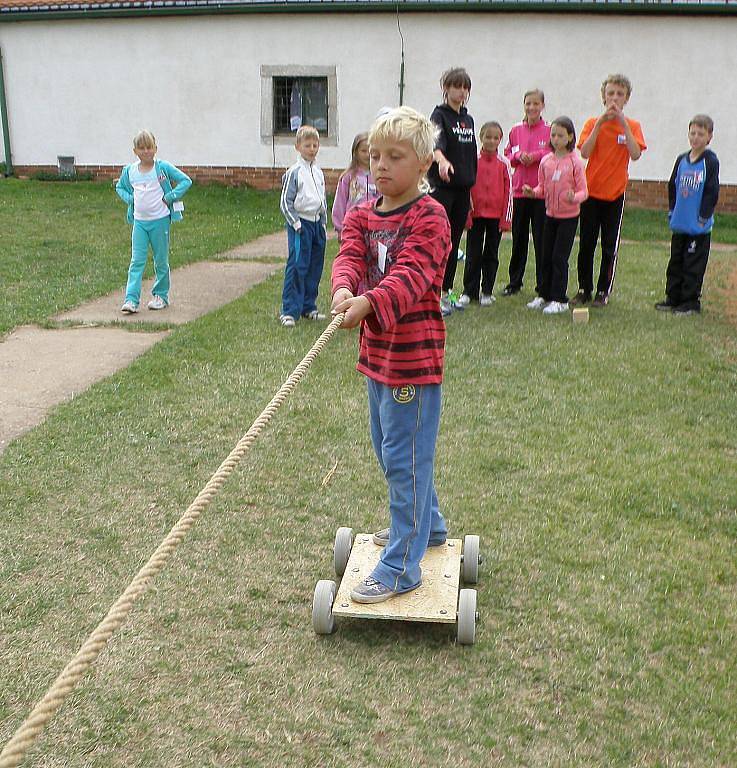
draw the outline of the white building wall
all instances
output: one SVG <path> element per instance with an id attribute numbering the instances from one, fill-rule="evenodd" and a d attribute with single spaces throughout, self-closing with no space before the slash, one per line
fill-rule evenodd
<path id="1" fill-rule="evenodd" d="M 394 14 L 236 15 L 0 23 L 14 165 L 54 165 L 58 155 L 74 155 L 78 164 L 121 164 L 131 159 L 131 136 L 140 127 L 150 127 L 158 137 L 161 156 L 183 165 L 285 166 L 293 160 L 293 149 L 262 141 L 260 134 L 261 64 L 337 66 L 339 147 L 322 147 L 320 161 L 324 167 L 345 167 L 353 135 L 369 125 L 379 106 L 398 104 L 400 41 Z M 722 161 L 722 183 L 737 183 L 737 166 L 728 151 L 737 145 L 736 17 L 465 13 L 403 14 L 400 19 L 405 42 L 405 103 L 428 113 L 440 99 L 438 77 L 447 66 L 465 65 L 474 81 L 469 110 L 478 123 L 496 118 L 507 129 L 521 118 L 522 93 L 530 87 L 543 87 L 547 97 L 546 118 L 568 113 L 579 129 L 586 117 L 600 113 L 599 85 L 607 72 L 623 71 L 635 86 L 627 111 L 641 122 L 650 148 L 631 169 L 632 179 L 667 179 L 677 153 L 686 149 L 687 120 L 696 112 L 709 112 L 716 124 L 713 146 Z"/>

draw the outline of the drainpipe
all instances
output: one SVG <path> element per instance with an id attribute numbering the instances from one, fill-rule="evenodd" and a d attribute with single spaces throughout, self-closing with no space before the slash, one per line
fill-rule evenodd
<path id="1" fill-rule="evenodd" d="M 2 122 L 2 129 L 4 146 L 5 164 L 6 165 L 5 176 L 12 176 L 13 172 L 8 121 L 8 117 L 5 90 L 5 86 L 3 73 L 2 54 L 0 50 L 0 114 Z"/>

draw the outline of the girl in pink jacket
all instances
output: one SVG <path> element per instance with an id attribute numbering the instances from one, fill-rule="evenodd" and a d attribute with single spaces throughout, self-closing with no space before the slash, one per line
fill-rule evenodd
<path id="1" fill-rule="evenodd" d="M 522 287 L 527 261 L 530 228 L 532 233 L 535 256 L 535 270 L 536 276 L 535 291 L 539 294 L 542 259 L 542 237 L 544 222 L 544 206 L 541 200 L 525 198 L 521 188 L 526 184 L 533 186 L 537 183 L 537 174 L 540 161 L 549 151 L 550 126 L 541 118 L 545 103 L 544 92 L 539 89 L 531 89 L 524 94 L 524 117 L 522 122 L 511 129 L 508 142 L 504 152 L 513 170 L 513 192 L 514 204 L 512 226 L 512 252 L 509 268 L 509 282 L 502 292 L 505 297 L 518 293 Z"/>
<path id="2" fill-rule="evenodd" d="M 457 303 L 465 307 L 472 301 L 479 301 L 481 306 L 489 306 L 495 299 L 492 293 L 499 265 L 498 252 L 502 232 L 510 230 L 512 214 L 511 173 L 508 160 L 497 152 L 503 136 L 502 128 L 498 122 L 490 121 L 481 126 L 479 137 L 482 147 L 479 155 L 476 181 L 471 190 L 471 210 L 469 214 L 466 254 L 463 282 L 464 290 Z"/>
<path id="3" fill-rule="evenodd" d="M 537 185 L 533 188 L 528 184 L 523 185 L 522 192 L 528 198 L 545 198 L 545 216 L 542 255 L 542 272 L 539 296 L 526 305 L 531 309 L 542 309 L 544 314 L 559 314 L 568 310 L 567 286 L 568 282 L 568 263 L 575 236 L 581 204 L 588 196 L 584 164 L 574 149 L 576 144 L 575 128 L 570 118 L 563 116 L 555 119 L 550 125 L 550 146 L 553 152 L 545 156 L 539 164 Z"/>
<path id="4" fill-rule="evenodd" d="M 377 198 L 376 186 L 370 172 L 369 165 L 368 132 L 356 134 L 352 144 L 350 165 L 341 176 L 337 186 L 332 212 L 332 222 L 340 240 L 344 217 L 349 210 L 360 202 Z"/>

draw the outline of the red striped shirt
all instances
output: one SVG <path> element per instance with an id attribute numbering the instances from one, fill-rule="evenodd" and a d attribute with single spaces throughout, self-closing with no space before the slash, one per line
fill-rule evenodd
<path id="1" fill-rule="evenodd" d="M 341 247 L 332 269 L 332 292 L 345 287 L 355 295 L 362 293 L 369 301 L 373 310 L 361 323 L 358 370 L 374 380 L 390 386 L 406 384 L 437 384 L 442 382 L 444 361 L 445 327 L 439 304 L 439 300 L 446 263 L 450 248 L 450 228 L 444 208 L 427 194 L 392 212 L 376 211 L 376 205 L 381 199 L 360 204 L 347 213 L 341 234 Z"/>

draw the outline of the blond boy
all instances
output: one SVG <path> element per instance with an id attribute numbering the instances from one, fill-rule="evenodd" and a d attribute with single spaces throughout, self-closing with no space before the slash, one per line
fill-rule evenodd
<path id="1" fill-rule="evenodd" d="M 369 135 L 371 170 L 380 198 L 351 208 L 344 221 L 340 249 L 332 270 L 332 313 L 345 313 L 343 328 L 361 327 L 358 370 L 367 377 L 371 440 L 389 489 L 390 526 L 374 534 L 374 542 L 385 547 L 377 566 L 355 586 L 350 596 L 356 602 L 376 603 L 419 587 L 422 579 L 420 563 L 428 546 L 444 545 L 448 531 L 434 489 L 434 456 L 440 416 L 444 355 L 445 327 L 440 307 L 440 296 L 450 245 L 450 226 L 443 207 L 427 194 L 426 174 L 432 160 L 435 133 L 432 123 L 422 114 L 403 106 L 378 117 Z"/>

